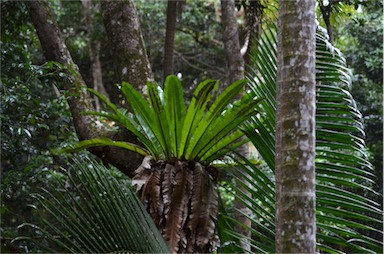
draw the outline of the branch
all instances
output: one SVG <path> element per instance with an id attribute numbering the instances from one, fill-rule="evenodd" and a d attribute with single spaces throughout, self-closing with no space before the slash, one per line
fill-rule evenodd
<path id="1" fill-rule="evenodd" d="M 131 134 L 123 130 L 117 133 L 107 126 L 102 124 L 96 116 L 88 115 L 84 115 L 82 112 L 95 111 L 89 94 L 87 91 L 87 87 L 79 71 L 78 66 L 74 63 L 70 54 L 64 42 L 61 32 L 55 19 L 54 14 L 46 0 L 38 0 L 34 1 L 26 1 L 25 3 L 39 38 L 45 57 L 47 61 L 54 61 L 63 65 L 65 74 L 61 81 L 63 87 L 62 88 L 69 92 L 68 102 L 76 131 L 80 140 L 96 138 L 114 138 L 114 140 L 126 140 L 130 141 L 134 140 Z M 124 173 L 131 176 L 133 172 L 140 164 L 140 156 L 131 152 L 121 149 L 109 147 L 106 148 L 98 147 L 89 150 L 94 154 L 103 159 L 104 162 L 110 163 L 118 168 Z"/>

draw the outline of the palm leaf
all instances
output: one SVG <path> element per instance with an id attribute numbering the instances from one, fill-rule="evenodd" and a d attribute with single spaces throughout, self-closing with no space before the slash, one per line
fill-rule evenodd
<path id="1" fill-rule="evenodd" d="M 316 39 L 316 72 L 317 94 L 316 129 L 316 166 L 317 224 L 318 232 L 317 237 L 319 250 L 331 253 L 353 252 L 376 253 L 382 253 L 382 244 L 368 235 L 372 232 L 381 233 L 382 230 L 370 225 L 380 225 L 382 213 L 378 204 L 371 200 L 380 194 L 373 192 L 374 174 L 373 169 L 367 158 L 365 150 L 364 137 L 361 115 L 349 91 L 351 84 L 351 73 L 345 66 L 345 61 L 340 52 L 327 42 L 323 29 L 319 28 Z M 253 177 L 243 179 L 248 180 L 253 199 L 249 199 L 245 196 L 238 197 L 254 212 L 250 217 L 259 232 L 250 241 L 257 251 L 270 252 L 270 243 L 259 236 L 265 234 L 274 239 L 272 214 L 274 213 L 270 201 L 265 200 L 265 188 L 264 181 L 258 181 L 259 177 L 273 181 L 274 164 L 275 102 L 276 58 L 277 60 L 275 26 L 271 25 L 263 34 L 261 40 L 255 42 L 251 58 L 255 68 L 248 76 L 251 83 L 251 88 L 255 95 L 266 98 L 260 105 L 259 112 L 263 112 L 246 124 L 244 128 L 247 136 L 252 142 L 265 162 L 267 167 L 260 168 L 248 163 L 246 167 L 242 166 L 240 170 Z M 274 193 L 274 188 L 268 188 L 266 192 Z M 269 213 L 264 212 L 267 206 Z M 236 176 L 234 181 L 240 181 Z M 268 247 L 267 250 L 260 246 Z M 265 227 L 271 230 L 267 232 Z"/>
<path id="2" fill-rule="evenodd" d="M 21 226 L 31 226 L 41 231 L 51 244 L 46 248 L 50 252 L 93 253 L 128 252 L 137 252 L 141 253 L 160 252 L 168 253 L 169 249 L 136 195 L 127 185 L 127 180 L 119 182 L 106 168 L 90 159 L 77 159 L 71 173 L 66 171 L 71 187 L 67 187 L 62 183 L 61 190 L 54 187 L 50 190 L 46 190 L 44 195 L 33 195 L 39 202 L 42 207 L 39 211 L 44 211 L 52 216 L 52 221 L 45 220 L 44 228 L 26 223 Z"/>

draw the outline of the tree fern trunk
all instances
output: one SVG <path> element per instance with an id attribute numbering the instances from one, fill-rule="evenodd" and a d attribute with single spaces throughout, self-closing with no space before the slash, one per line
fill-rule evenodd
<path id="1" fill-rule="evenodd" d="M 200 164 L 192 161 L 181 161 L 177 160 L 169 162 L 164 161 L 150 162 L 150 157 L 146 157 L 141 165 L 136 172 L 133 183 L 137 185 L 141 199 L 163 236 L 167 241 L 172 252 L 187 253 L 207 253 L 215 250 L 218 243 L 218 237 L 216 233 L 215 227 L 218 211 L 218 193 L 216 181 L 213 176 L 215 169 L 210 167 L 210 172 Z"/>

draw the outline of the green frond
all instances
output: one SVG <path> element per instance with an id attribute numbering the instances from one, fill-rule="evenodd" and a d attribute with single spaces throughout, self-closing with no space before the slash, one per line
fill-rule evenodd
<path id="1" fill-rule="evenodd" d="M 178 152 L 178 158 L 182 158 L 185 156 L 193 135 L 196 130 L 196 128 L 200 122 L 203 115 L 205 111 L 207 104 L 210 100 L 211 92 L 217 89 L 218 81 L 212 80 L 207 80 L 200 83 L 194 92 L 193 97 L 190 104 L 184 121 L 182 134 Z"/>
<path id="2" fill-rule="evenodd" d="M 262 99 L 256 99 L 243 91 L 247 80 L 236 81 L 214 100 L 207 111 L 207 106 L 211 99 L 211 94 L 218 88 L 218 80 L 207 80 L 200 83 L 195 91 L 187 111 L 184 102 L 183 93 L 181 84 L 176 76 L 168 76 L 164 85 L 164 91 L 157 85 L 151 82 L 147 84 L 148 101 L 128 83 L 123 82 L 121 90 L 126 95 L 126 100 L 133 112 L 129 114 L 127 110 L 118 108 L 103 96 L 95 91 L 90 90 L 106 104 L 110 112 L 106 113 L 94 112 L 85 113 L 103 117 L 116 122 L 122 127 L 126 128 L 134 134 L 143 145 L 143 147 L 123 142 L 116 142 L 105 139 L 96 139 L 89 141 L 82 141 L 77 145 L 63 151 L 76 151 L 98 145 L 113 145 L 135 151 L 143 155 L 150 154 L 155 160 L 162 159 L 168 160 L 174 158 L 197 161 L 206 165 L 231 151 L 245 142 L 236 142 L 243 134 L 238 130 L 250 117 L 256 114 L 257 106 Z M 244 92 L 240 100 L 235 98 Z"/>
<path id="3" fill-rule="evenodd" d="M 42 195 L 32 195 L 42 205 L 40 210 L 52 216 L 52 221 L 44 220 L 44 226 L 40 227 L 26 223 L 20 227 L 32 227 L 40 231 L 49 244 L 46 250 L 51 253 L 55 252 L 82 253 L 109 253 L 113 252 L 146 253 L 170 253 L 167 245 L 148 214 L 134 192 L 127 186 L 128 180 L 119 182 L 106 168 L 90 159 L 77 159 L 71 171 L 66 171 L 69 180 L 59 188 L 53 186 Z M 38 243 L 42 241 L 34 240 Z"/>
<path id="4" fill-rule="evenodd" d="M 164 107 L 163 103 L 160 98 L 159 94 L 164 92 L 155 84 L 150 81 L 147 85 L 147 91 L 149 98 L 150 104 L 154 113 L 154 117 L 156 124 L 152 129 L 158 128 L 154 131 L 158 137 L 157 139 L 162 148 L 165 159 L 169 159 L 174 155 L 171 150 L 170 137 L 170 133 L 168 121 Z"/>
<path id="5" fill-rule="evenodd" d="M 114 146 L 123 148 L 137 153 L 144 156 L 149 154 L 149 151 L 148 151 L 141 147 L 135 144 L 127 142 L 121 141 L 115 141 L 105 138 L 101 138 L 99 139 L 95 139 L 85 140 L 80 142 L 76 144 L 72 147 L 67 147 L 62 150 L 64 152 L 77 152 L 91 147 L 102 146 Z"/>
<path id="6" fill-rule="evenodd" d="M 323 29 L 319 27 L 316 38 L 316 81 L 317 85 L 316 136 L 316 162 L 317 228 L 318 250 L 329 253 L 355 252 L 372 253 L 382 253 L 382 246 L 380 242 L 370 237 L 368 233 L 382 234 L 381 230 L 372 225 L 381 225 L 382 212 L 379 205 L 374 200 L 380 195 L 372 190 L 375 177 L 372 166 L 368 160 L 364 140 L 364 133 L 362 122 L 362 117 L 350 92 L 351 82 L 351 72 L 346 66 L 342 54 L 328 42 Z M 254 68 L 248 76 L 253 93 L 259 97 L 266 97 L 259 105 L 259 114 L 253 117 L 243 128 L 248 137 L 254 145 L 265 162 L 267 167 L 256 167 L 250 163 L 240 168 L 242 172 L 252 177 L 246 177 L 241 181 L 235 176 L 235 181 L 248 188 L 252 195 L 252 200 L 240 194 L 239 199 L 251 209 L 253 215 L 247 215 L 256 227 L 253 238 L 249 239 L 253 247 L 259 252 L 274 252 L 274 242 L 269 242 L 264 236 L 274 239 L 274 186 L 273 179 L 275 163 L 274 137 L 275 133 L 275 103 L 276 63 L 277 55 L 275 25 L 270 25 L 260 40 L 255 42 L 251 57 Z M 243 235 L 236 238 L 241 239 Z"/>
<path id="7" fill-rule="evenodd" d="M 186 113 L 186 108 L 184 102 L 183 92 L 182 87 L 180 81 L 176 76 L 171 75 L 166 78 L 164 92 L 164 106 L 166 114 L 170 129 L 170 133 L 171 150 L 176 154 L 172 155 L 176 157 L 179 150 L 179 147 L 183 130 Z"/>
<path id="8" fill-rule="evenodd" d="M 140 93 L 131 85 L 123 81 L 121 90 L 126 97 L 126 100 L 132 108 L 134 116 L 138 124 L 140 124 L 143 133 L 156 150 L 156 154 L 155 158 L 160 158 L 165 156 L 164 145 L 162 142 L 162 132 L 161 128 L 157 120 L 156 122 L 157 117 L 154 110 L 150 107 L 150 103 L 148 103 Z"/>

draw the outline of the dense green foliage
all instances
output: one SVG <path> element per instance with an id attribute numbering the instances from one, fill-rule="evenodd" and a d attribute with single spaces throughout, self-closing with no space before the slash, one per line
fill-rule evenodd
<path id="1" fill-rule="evenodd" d="M 11 239 L 19 234 L 16 228 L 21 221 L 38 222 L 40 218 L 34 214 L 27 205 L 33 202 L 29 194 L 38 190 L 39 187 L 44 187 L 48 181 L 54 186 L 58 180 L 63 178 L 62 174 L 55 171 L 62 165 L 68 165 L 69 155 L 59 156 L 54 154 L 50 149 L 66 145 L 77 140 L 72 124 L 69 110 L 65 98 L 65 94 L 59 92 L 52 81 L 49 66 L 44 64 L 44 60 L 40 51 L 38 42 L 34 29 L 27 16 L 25 16 L 26 10 L 22 2 L 1 2 L 1 94 L 0 99 L 1 109 L 0 113 L 1 127 L 1 211 L 2 249 L 4 243 L 10 248 L 3 251 L 18 251 L 17 246 L 9 244 Z"/>
<path id="2" fill-rule="evenodd" d="M 0 88 L 1 118 L 1 218 L 2 252 L 39 251 L 40 247 L 28 242 L 18 241 L 11 244 L 11 239 L 19 235 L 36 234 L 40 232 L 26 227 L 17 230 L 18 225 L 26 221 L 38 224 L 49 214 L 42 212 L 39 217 L 27 204 L 36 204 L 36 200 L 30 198 L 29 193 L 42 193 L 40 187 L 56 189 L 69 178 L 58 168 L 70 168 L 72 154 L 53 154 L 52 149 L 74 144 L 77 140 L 66 101 L 66 93 L 56 89 L 56 80 L 51 68 L 52 63 L 45 63 L 38 40 L 23 2 L 1 1 L 1 83 Z M 323 206 L 333 200 L 339 200 L 342 205 L 349 205 L 342 213 L 349 220 L 339 219 L 325 223 L 320 234 L 321 243 L 334 241 L 333 245 L 320 246 L 323 250 L 339 246 L 341 240 L 346 241 L 353 236 L 357 239 L 364 234 L 365 247 L 375 249 L 377 242 L 371 239 L 382 241 L 381 228 L 382 196 L 376 194 L 382 191 L 382 81 L 382 2 L 373 0 L 367 1 L 356 0 L 360 5 L 359 11 L 348 10 L 349 15 L 343 16 L 341 22 L 333 23 L 335 30 L 335 43 L 345 55 L 348 65 L 353 69 L 352 90 L 323 86 L 323 93 L 341 96 L 332 103 L 341 107 L 339 112 L 345 112 L 346 106 L 356 109 L 356 105 L 345 104 L 352 94 L 362 115 L 369 157 L 374 167 L 374 173 L 364 159 L 362 171 L 336 165 L 331 165 L 337 184 L 322 187 L 334 190 L 333 196 L 326 191 L 322 192 L 329 197 L 318 203 Z M 226 82 L 226 74 L 218 6 L 216 1 L 186 1 L 177 28 L 176 41 L 175 74 L 181 73 L 184 93 L 191 100 L 195 88 L 202 79 L 211 78 Z M 101 42 L 100 56 L 102 64 L 103 80 L 112 102 L 118 103 L 120 98 L 116 85 L 117 76 L 114 70 L 113 59 L 99 11 L 95 6 L 93 11 L 96 34 L 89 35 L 84 30 L 82 7 L 80 1 L 51 1 L 51 5 L 54 9 L 68 46 L 75 61 L 79 65 L 81 73 L 88 85 L 92 83 L 90 64 L 87 47 L 89 36 L 93 36 Z M 261 141 L 252 140 L 266 163 L 256 168 L 249 163 L 250 171 L 257 189 L 255 196 L 264 197 L 251 205 L 257 209 L 253 239 L 259 244 L 253 248 L 272 251 L 273 223 L 273 173 L 270 169 L 274 163 L 273 144 L 273 102 L 268 94 L 262 104 L 260 125 Z M 150 1 L 140 0 L 136 2 L 146 45 L 156 80 L 162 80 L 162 63 L 165 28 L 165 18 L 166 1 Z M 358 155 L 362 135 L 360 123 L 354 121 L 347 136 L 338 135 L 332 149 L 340 146 L 339 141 L 349 137 L 358 142 L 351 154 Z M 231 176 L 223 177 L 222 191 L 226 187 L 225 207 L 233 206 Z M 256 65 L 264 62 L 265 71 L 268 75 L 262 76 L 259 81 L 269 81 L 275 65 L 268 65 L 268 58 L 254 59 Z M 221 232 L 222 245 L 234 246 L 234 236 Z M 329 165 L 327 148 L 319 154 L 324 158 L 318 161 L 319 165 Z M 350 241 L 357 246 L 341 246 L 341 250 L 361 251 L 359 244 Z M 320 217 L 329 212 L 341 213 L 338 209 L 328 208 L 327 212 L 319 212 Z M 220 221 L 222 228 L 232 227 L 227 221 Z M 321 123 L 324 127 L 335 126 L 326 121 Z M 331 174 L 323 170 L 323 180 Z M 261 77 L 258 70 L 252 77 Z M 232 217 L 233 207 L 227 213 Z M 344 175 L 346 169 L 350 170 L 348 175 Z M 368 222 L 372 228 L 366 228 Z M 267 41 L 263 44 L 275 43 Z M 376 191 L 371 193 L 370 187 Z M 381 205 L 377 210 L 377 203 Z M 228 250 L 222 246 L 221 250 Z"/>
<path id="3" fill-rule="evenodd" d="M 52 218 L 46 219 L 38 226 L 28 223 L 22 224 L 20 228 L 28 227 L 37 228 L 37 234 L 34 239 L 36 244 L 41 245 L 42 249 L 51 252 L 86 253 L 134 252 L 145 253 L 151 253 L 155 252 L 168 253 L 168 247 L 138 198 L 134 190 L 130 188 L 130 181 L 126 176 L 119 179 L 106 168 L 93 160 L 87 159 L 76 160 L 72 168 L 64 171 L 67 181 L 61 181 L 58 189 L 53 186 L 49 189 L 43 189 L 43 194 L 33 193 L 32 197 L 38 200 L 39 205 L 38 214 L 45 213 L 49 214 Z M 40 235 L 46 237 L 45 241 L 39 240 Z"/>

